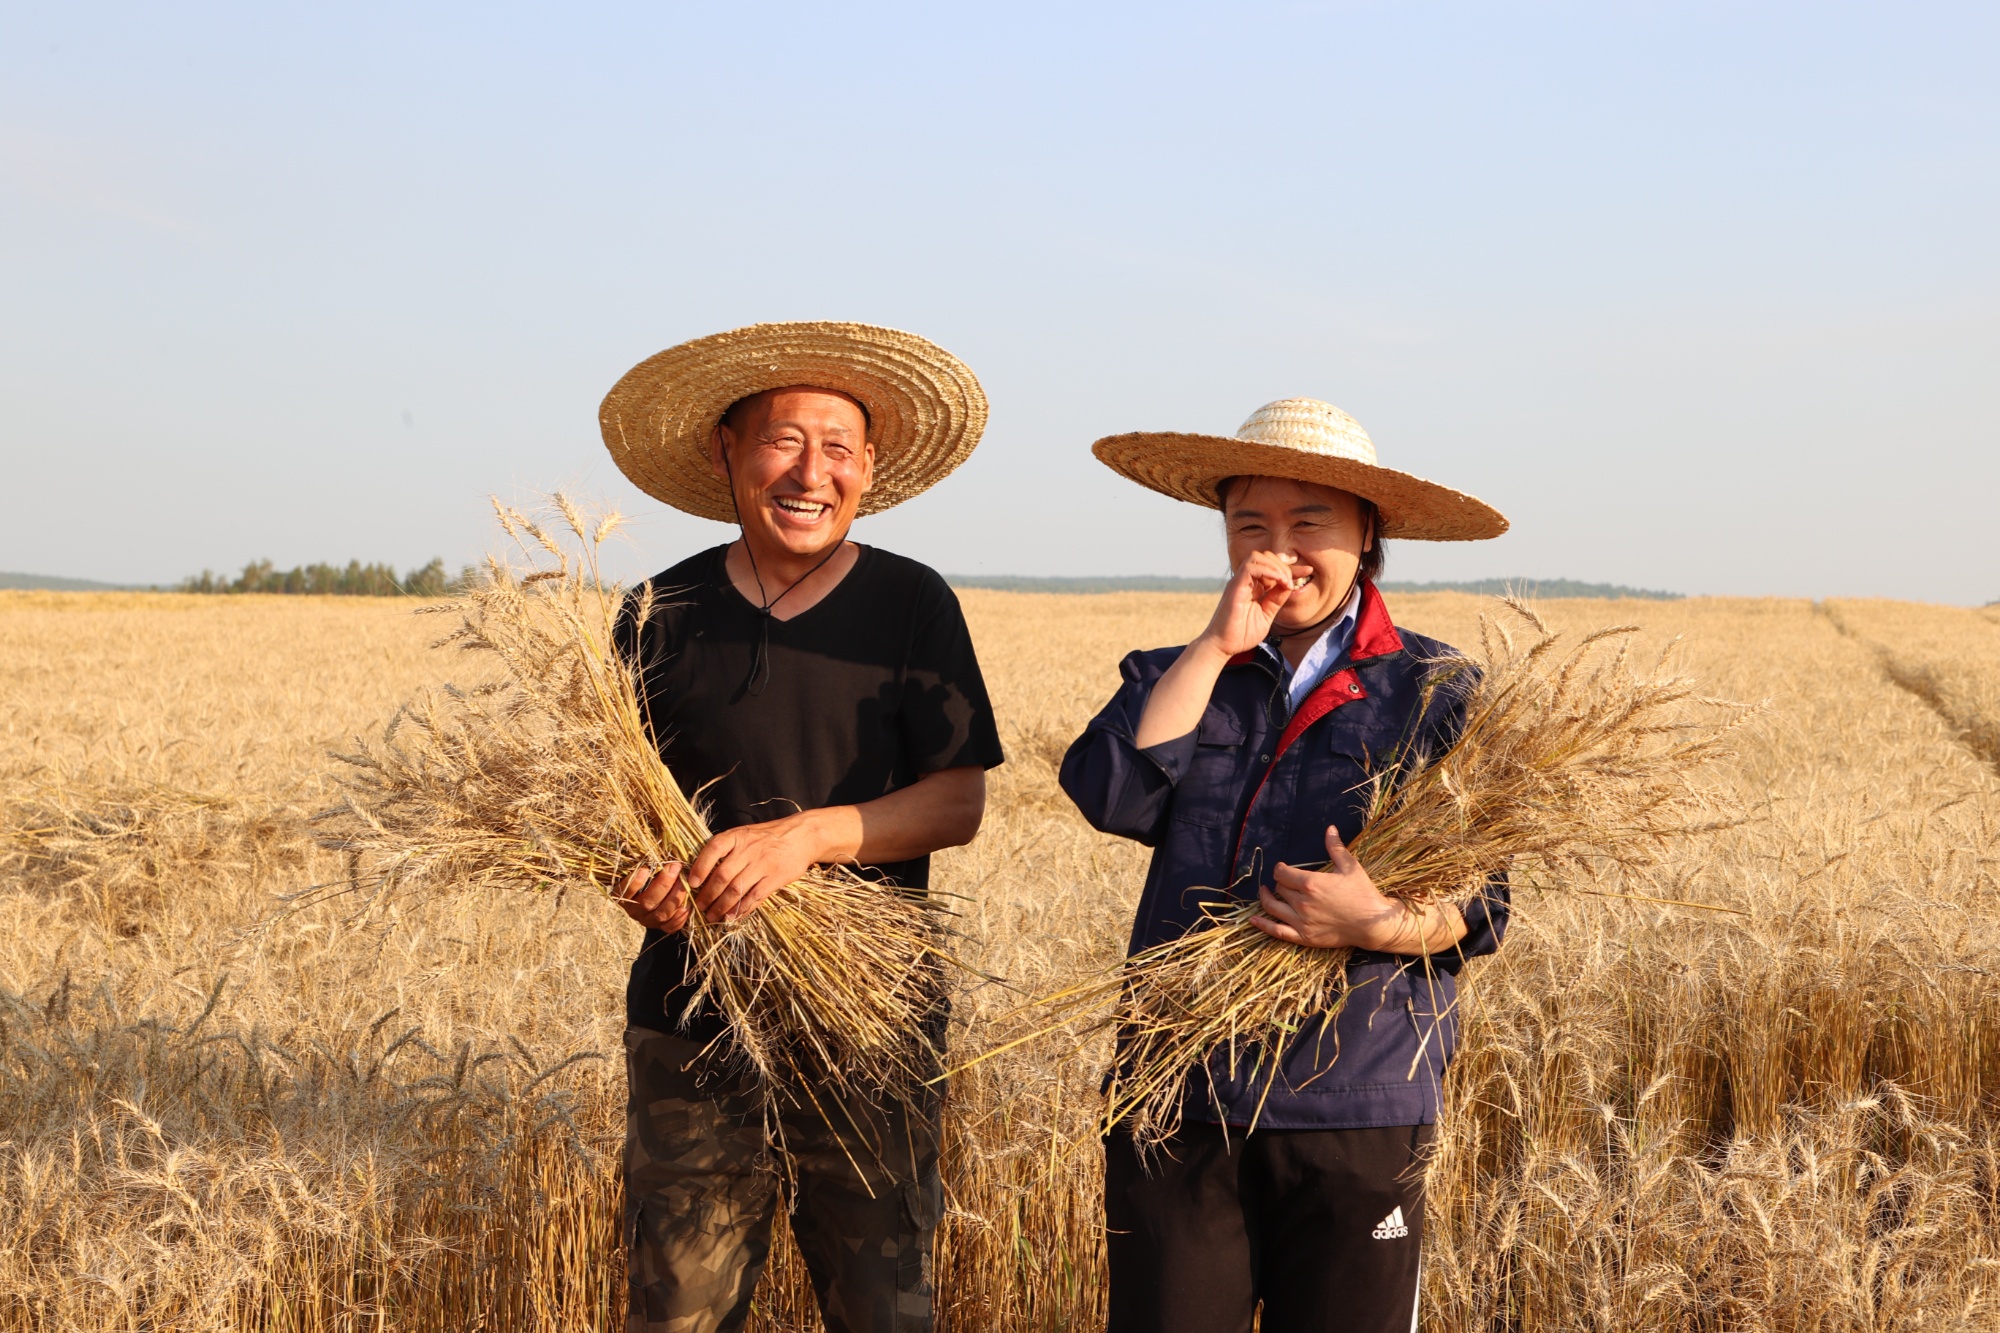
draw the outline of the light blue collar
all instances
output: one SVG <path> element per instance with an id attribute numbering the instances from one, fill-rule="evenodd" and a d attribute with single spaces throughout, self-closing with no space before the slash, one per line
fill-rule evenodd
<path id="1" fill-rule="evenodd" d="M 1357 625 L 1361 590 L 1358 584 L 1340 613 L 1340 618 L 1320 635 L 1296 668 L 1292 668 L 1271 640 L 1267 640 L 1258 646 L 1277 665 L 1289 699 L 1290 709 L 1294 712 L 1325 676 L 1329 668 L 1349 651 Z"/>

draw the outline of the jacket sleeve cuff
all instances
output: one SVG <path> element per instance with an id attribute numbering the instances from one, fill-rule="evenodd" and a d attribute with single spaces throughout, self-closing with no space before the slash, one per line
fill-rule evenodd
<path id="1" fill-rule="evenodd" d="M 1186 735 L 1157 745 L 1137 750 L 1160 770 L 1170 784 L 1177 785 L 1190 766 L 1196 749 L 1196 733 L 1192 731 Z"/>
<path id="2" fill-rule="evenodd" d="M 1468 958 L 1491 954 L 1497 951 L 1506 928 L 1511 906 L 1508 876 L 1504 871 L 1492 876 L 1482 892 L 1463 904 L 1460 909 L 1468 932 L 1457 948 L 1461 957 Z"/>

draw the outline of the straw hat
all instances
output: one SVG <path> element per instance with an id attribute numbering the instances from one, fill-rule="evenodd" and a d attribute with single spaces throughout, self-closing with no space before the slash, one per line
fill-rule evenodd
<path id="1" fill-rule="evenodd" d="M 968 367 L 943 349 L 916 335 L 872 325 L 832 322 L 792 322 L 753 325 L 683 343 L 639 363 L 612 388 L 600 407 L 601 434 L 621 471 L 644 492 L 687 513 L 726 522 L 735 518 L 729 487 L 712 473 L 709 450 L 712 431 L 730 404 L 765 390 L 806 385 L 846 393 L 867 407 L 876 454 L 873 484 L 858 506 L 861 515 L 882 511 L 913 497 L 941 480 L 969 456 L 984 430 L 988 409 L 984 392 Z"/>
<path id="2" fill-rule="evenodd" d="M 1116 435 L 1097 440 L 1092 453 L 1116 472 L 1162 494 L 1211 508 L 1220 508 L 1217 486 L 1226 477 L 1250 475 L 1275 476 L 1333 486 L 1375 502 L 1380 514 L 1380 536 L 1435 540 L 1477 540 L 1498 536 L 1510 527 L 1506 517 L 1471 495 L 1377 464 L 1375 446 L 1357 421 L 1329 403 L 1297 397 L 1273 402 L 1255 411 L 1232 438 L 1197 434 L 1144 432 Z"/>

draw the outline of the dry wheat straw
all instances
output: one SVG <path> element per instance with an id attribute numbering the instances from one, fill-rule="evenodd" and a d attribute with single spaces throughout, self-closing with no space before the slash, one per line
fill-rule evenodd
<path id="1" fill-rule="evenodd" d="M 271 915 L 275 897 L 344 872 L 304 831 L 303 813 L 323 804 L 324 748 L 389 711 L 447 662 L 402 608 L 362 599 L 0 593 L 0 1330 L 143 1329 L 163 1333 L 594 1333 L 625 1320 L 617 1163 L 625 1117 L 619 1001 L 637 931 L 598 900 L 429 894 L 393 904 L 394 933 L 356 927 L 339 901 Z M 1917 697 L 1884 680 L 1877 647 L 1935 671 L 1954 709 L 2000 721 L 2000 624 L 1974 610 L 1892 603 L 1841 603 L 1850 638 L 1807 602 L 1692 599 L 1646 607 L 1650 625 L 1687 633 L 1715 690 L 1772 699 L 1780 724 L 1743 730 L 1722 777 L 1768 817 L 1674 847 L 1654 870 L 1523 891 L 1506 949 L 1476 964 L 1426 1182 L 1424 1320 L 1430 1333 L 1992 1333 L 2000 1318 L 2000 941 L 2000 782 Z M 1186 594 L 1055 596 L 973 591 L 963 597 L 1008 743 L 980 839 L 936 861 L 979 965 L 1036 991 L 1115 966 L 1147 849 L 1090 831 L 1056 785 L 1056 765 L 1131 642 L 1168 642 L 1211 608 Z M 939 1333 L 1048 1333 L 1104 1326 L 1095 1067 L 1110 1056 L 1106 1032 L 1084 1060 L 1055 1040 L 1013 1051 L 952 1082 L 943 1166 L 950 1198 L 936 1259 Z M 816 1329 L 811 1283 L 781 1227 L 747 1333 Z M 1399 600 L 1406 622 L 1439 638 L 1476 642 L 1475 599 L 1438 592 Z M 1011 993 L 966 987 L 954 1007 L 961 1047 L 987 1037 Z M 1569 601 L 1545 609 L 1575 632 L 1620 613 Z M 1656 907 L 1653 896 L 1743 908 L 1747 916 Z"/>
<path id="2" fill-rule="evenodd" d="M 1453 657 L 1433 664 L 1418 717 L 1450 695 L 1463 702 L 1465 722 L 1447 749 L 1432 755 L 1410 738 L 1373 773 L 1363 831 L 1351 847 L 1381 892 L 1420 907 L 1469 904 L 1518 858 L 1538 858 L 1545 888 L 1562 884 L 1564 874 L 1608 865 L 1633 870 L 1655 862 L 1673 837 L 1718 826 L 1698 774 L 1725 753 L 1724 732 L 1744 710 L 1702 697 L 1670 664 L 1671 644 L 1651 665 L 1635 666 L 1630 650 L 1633 625 L 1599 629 L 1567 649 L 1529 605 L 1503 598 L 1501 617 L 1482 617 L 1478 658 Z M 1347 1000 L 1349 949 L 1313 949 L 1271 939 L 1253 924 L 1257 902 L 1236 901 L 1207 908 L 1208 923 L 1134 956 L 1118 971 L 1051 997 L 1040 1005 L 1070 1022 L 1079 1010 L 1106 1009 L 1120 1031 L 1120 1052 L 1106 1100 L 1105 1125 L 1125 1125 L 1143 1145 L 1156 1145 L 1178 1129 L 1193 1071 L 1216 1071 L 1260 1077 L 1266 1098 L 1281 1074 L 1276 1054 L 1306 1031 L 1324 1028 Z"/>
<path id="3" fill-rule="evenodd" d="M 689 862 L 711 834 L 702 812 L 677 785 L 653 745 L 634 675 L 612 642 L 622 594 L 600 578 L 598 551 L 620 519 L 588 515 L 557 494 L 560 527 L 495 503 L 502 526 L 529 561 L 526 570 L 496 556 L 462 600 L 436 609 L 458 615 L 459 625 L 435 645 L 473 653 L 490 672 L 479 685 L 429 690 L 399 710 L 377 741 L 345 756 L 344 799 L 322 818 L 334 826 L 325 844 L 358 859 L 371 886 L 390 892 L 418 889 L 610 891 L 631 868 Z M 939 1003 L 948 957 L 935 911 L 926 900 L 864 880 L 844 867 L 822 865 L 738 921 L 712 923 L 692 912 L 687 928 L 695 1000 L 713 1006 L 727 1028 L 706 1056 L 754 1073 L 768 1111 L 811 1102 L 867 1134 L 874 1118 L 857 1112 L 883 1096 L 916 1105 L 937 1062 L 923 1028 Z M 641 624 L 656 608 L 649 585 L 626 608 Z"/>

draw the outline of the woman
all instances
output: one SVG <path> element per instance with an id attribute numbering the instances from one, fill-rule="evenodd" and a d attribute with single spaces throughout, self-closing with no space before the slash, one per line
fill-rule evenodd
<path id="1" fill-rule="evenodd" d="M 1425 688 L 1447 646 L 1394 627 L 1376 585 L 1386 536 L 1454 540 L 1498 536 L 1507 520 L 1475 498 L 1376 464 L 1374 447 L 1356 422 L 1325 402 L 1292 398 L 1262 407 L 1233 438 L 1141 433 L 1100 439 L 1093 452 L 1116 471 L 1162 493 L 1223 511 L 1232 576 L 1205 630 L 1186 647 L 1130 653 L 1119 691 L 1065 755 L 1061 785 L 1094 826 L 1156 848 L 1129 945 L 1134 953 L 1203 924 L 1203 906 L 1234 894 L 1259 898 L 1258 927 L 1275 938 L 1312 948 L 1353 948 L 1350 997 L 1328 1034 L 1312 1029 L 1285 1051 L 1277 1079 L 1218 1062 L 1189 1080 L 1182 1129 L 1143 1161 L 1128 1133 L 1114 1129 L 1105 1142 L 1111 1333 L 1247 1333 L 1260 1304 L 1263 1331 L 1413 1329 L 1422 1221 L 1422 1157 L 1437 1117 L 1440 1080 L 1456 1043 L 1455 975 L 1466 958 L 1495 950 L 1507 917 L 1504 883 L 1465 908 L 1421 908 L 1382 895 L 1345 845 L 1360 833 L 1369 775 L 1398 754 L 1447 744 L 1459 719 L 1451 692 Z"/>

